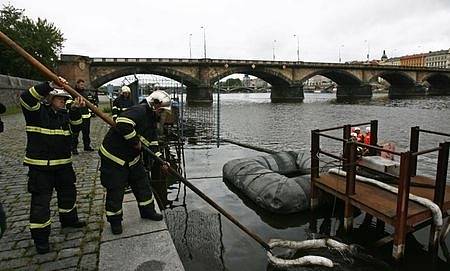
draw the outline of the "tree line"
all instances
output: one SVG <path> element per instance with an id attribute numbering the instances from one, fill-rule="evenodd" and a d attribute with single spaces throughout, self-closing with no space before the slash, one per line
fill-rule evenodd
<path id="1" fill-rule="evenodd" d="M 52 69 L 56 68 L 58 57 L 61 52 L 65 39 L 62 32 L 53 23 L 41 18 L 34 20 L 28 17 L 24 14 L 25 10 L 16 8 L 10 4 L 4 5 L 0 11 L 0 31 L 18 44 L 25 50 L 32 55 L 42 63 Z M 44 80 L 45 78 L 12 49 L 0 42 L 0 74 L 2 74 L 19 77 L 37 80 Z"/>

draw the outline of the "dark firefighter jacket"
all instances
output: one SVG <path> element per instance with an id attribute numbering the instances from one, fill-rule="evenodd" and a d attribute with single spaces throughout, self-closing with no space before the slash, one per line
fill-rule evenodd
<path id="1" fill-rule="evenodd" d="M 116 127 L 111 127 L 104 139 L 99 151 L 100 155 L 109 159 L 121 166 L 131 166 L 137 163 L 140 158 L 140 151 L 132 147 L 137 145 L 139 141 L 146 146 L 154 150 L 158 148 L 157 133 L 157 114 L 149 107 L 147 103 L 142 103 L 131 107 L 122 113 L 116 120 Z M 157 151 L 156 155 L 161 155 Z"/>
<path id="2" fill-rule="evenodd" d="M 47 82 L 42 84 L 37 85 L 22 93 L 20 97 L 20 101 L 25 119 L 26 123 L 27 143 L 24 165 L 35 166 L 41 169 L 55 169 L 62 166 L 71 164 L 71 144 L 72 132 L 78 132 L 81 128 L 82 118 L 78 109 L 54 111 L 50 106 L 42 102 L 42 101 L 52 89 Z"/>
<path id="3" fill-rule="evenodd" d="M 98 104 L 98 102 L 95 96 L 95 93 L 91 92 L 92 91 L 76 89 L 78 93 L 84 97 L 87 100 L 93 104 L 97 106 Z M 92 116 L 92 112 L 88 107 L 84 107 L 79 109 L 82 117 L 84 119 L 90 119 Z M 70 106 L 70 105 L 73 101 L 74 100 L 69 100 L 68 103 L 69 108 Z"/>
<path id="4" fill-rule="evenodd" d="M 112 111 L 112 115 L 113 119 L 116 119 L 119 115 L 120 113 L 124 111 L 128 108 L 132 106 L 133 106 L 133 102 L 131 99 L 131 97 L 125 98 L 125 97 L 121 95 L 115 99 L 113 103 Z"/>

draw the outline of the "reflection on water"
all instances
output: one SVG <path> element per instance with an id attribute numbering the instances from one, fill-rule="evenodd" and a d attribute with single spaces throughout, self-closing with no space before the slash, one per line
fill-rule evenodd
<path id="1" fill-rule="evenodd" d="M 335 103 L 334 94 L 306 94 L 304 104 L 270 104 L 270 94 L 227 94 L 221 96 L 221 137 L 274 150 L 310 149 L 310 130 L 350 123 L 360 123 L 375 119 L 379 120 L 379 141 L 388 140 L 395 141 L 400 150 L 408 148 L 410 127 L 419 126 L 424 129 L 450 132 L 450 97 L 442 97 L 396 100 L 388 100 L 384 95 L 377 95 L 371 100 L 348 104 Z M 225 143 L 218 148 L 213 144 L 188 145 L 186 149 L 186 166 L 187 178 L 194 178 L 192 182 L 244 225 L 264 239 L 277 238 L 292 240 L 302 240 L 323 235 L 330 235 L 343 240 L 347 243 L 355 243 L 367 246 L 372 238 L 385 236 L 392 233 L 392 227 L 386 227 L 386 232 L 377 231 L 375 225 L 362 225 L 363 215 L 358 215 L 355 219 L 355 233 L 349 236 L 343 235 L 340 230 L 342 223 L 336 218 L 341 217 L 339 205 L 327 208 L 315 213 L 307 212 L 290 215 L 275 215 L 259 208 L 245 197 L 218 178 L 222 173 L 222 166 L 231 159 L 258 155 L 262 153 Z M 265 252 L 259 245 L 211 208 L 197 196 L 188 190 L 185 196 L 181 195 L 177 202 L 183 206 L 165 211 L 171 233 L 186 270 L 263 270 L 270 269 Z M 367 247 L 367 251 L 353 257 L 355 265 L 346 264 L 335 270 L 366 270 L 364 266 L 379 266 L 377 270 L 392 269 L 397 270 L 432 270 L 426 250 L 429 228 L 426 228 L 409 237 L 406 250 L 407 256 L 406 261 L 398 268 L 390 259 L 392 246 L 388 245 L 379 250 Z M 436 159 L 436 154 L 419 158 L 419 169 L 422 173 L 436 174 L 432 166 Z M 437 136 L 421 136 L 420 150 L 434 147 L 444 138 Z M 450 265 L 443 263 L 441 259 L 436 270 L 450 270 Z M 178 191 L 172 190 L 168 194 L 173 200 Z M 324 146 L 339 148 L 331 143 L 323 142 Z M 390 269 L 382 264 L 383 259 L 390 264 Z M 371 259 L 369 255 L 374 255 L 378 260 Z M 449 247 L 450 240 L 446 240 Z"/>

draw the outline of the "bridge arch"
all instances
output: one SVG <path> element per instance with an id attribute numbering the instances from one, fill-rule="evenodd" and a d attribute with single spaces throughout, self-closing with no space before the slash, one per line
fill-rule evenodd
<path id="1" fill-rule="evenodd" d="M 363 82 L 357 77 L 348 71 L 335 69 L 322 69 L 324 70 L 319 70 L 311 73 L 305 76 L 301 79 L 300 80 L 302 84 L 308 80 L 309 79 L 317 75 L 320 75 L 328 78 L 335 82 L 337 84 L 341 86 L 360 86 Z"/>
<path id="2" fill-rule="evenodd" d="M 422 83 L 428 83 L 429 87 L 428 92 L 431 95 L 443 95 L 450 94 L 450 76 L 447 74 L 436 72 L 437 73 L 432 73 L 428 75 L 423 79 Z"/>
<path id="3" fill-rule="evenodd" d="M 209 82 L 214 83 L 221 79 L 233 74 L 246 74 L 254 76 L 259 78 L 267 82 L 273 86 L 284 86 L 288 87 L 292 84 L 292 80 L 284 75 L 280 73 L 275 70 L 268 68 L 256 68 L 254 69 L 250 67 L 249 68 L 245 67 L 231 67 L 226 69 L 222 72 L 212 77 Z"/>
<path id="4" fill-rule="evenodd" d="M 369 81 L 377 80 L 379 76 L 390 84 L 389 91 L 389 96 L 392 98 L 397 98 L 405 96 L 410 96 L 423 95 L 426 93 L 421 86 L 412 78 L 407 74 L 403 72 L 397 71 L 383 71 L 372 76 Z"/>
<path id="5" fill-rule="evenodd" d="M 176 70 L 165 67 L 125 67 L 116 69 L 111 72 L 99 77 L 98 77 L 91 81 L 91 85 L 95 88 L 97 88 L 110 81 L 124 76 L 135 74 L 152 74 L 166 77 L 182 83 L 188 87 L 197 87 L 202 83 L 197 79 Z"/>
<path id="6" fill-rule="evenodd" d="M 338 100 L 350 100 L 356 98 L 370 98 L 372 95 L 372 91 L 370 86 L 364 82 L 356 75 L 349 71 L 340 69 L 320 69 L 309 73 L 300 79 L 301 84 L 303 84 L 309 79 L 317 75 L 320 75 L 330 79 L 337 84 L 337 88 L 336 95 Z"/>
<path id="7" fill-rule="evenodd" d="M 250 66 L 248 67 L 231 67 L 226 69 L 222 72 L 212 77 L 210 82 L 212 83 L 216 82 L 225 77 L 234 74 L 246 74 L 254 76 L 259 78 L 265 81 L 271 85 L 271 102 L 298 102 L 304 100 L 304 94 L 301 85 L 297 84 L 292 80 L 280 72 L 275 69 L 268 67 L 256 67 L 254 68 Z"/>

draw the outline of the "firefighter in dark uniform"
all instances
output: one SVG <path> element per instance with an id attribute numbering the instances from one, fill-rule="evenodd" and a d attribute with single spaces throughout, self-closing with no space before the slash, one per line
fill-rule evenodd
<path id="1" fill-rule="evenodd" d="M 120 114 L 116 120 L 116 127 L 110 128 L 104 139 L 99 151 L 101 159 L 100 176 L 102 185 L 106 188 L 106 212 L 107 220 L 111 225 L 112 234 L 118 234 L 122 233 L 122 205 L 125 187 L 129 184 L 136 198 L 141 217 L 145 219 L 156 220 L 162 220 L 162 215 L 157 213 L 155 209 L 155 199 L 150 186 L 150 180 L 142 162 L 141 153 L 142 144 L 150 147 L 157 138 L 157 134 L 156 127 L 158 119 L 158 115 L 164 110 L 170 110 L 170 96 L 162 90 L 149 96 L 141 103 L 131 107 Z M 168 163 L 160 166 L 167 172 Z"/>
<path id="2" fill-rule="evenodd" d="M 91 151 L 95 150 L 91 147 L 90 132 L 90 119 L 92 115 L 89 108 L 84 107 L 80 109 L 83 121 L 81 129 L 84 148 L 85 151 Z M 79 93 L 86 99 L 95 104 L 93 98 L 94 97 L 90 92 L 85 89 L 85 81 L 82 79 L 78 79 L 76 83 L 75 90 Z M 72 149 L 72 154 L 78 154 L 77 148 L 78 144 L 79 132 L 73 132 Z"/>
<path id="3" fill-rule="evenodd" d="M 86 226 L 85 222 L 79 222 L 76 204 L 76 177 L 72 166 L 71 151 L 71 131 L 79 130 L 82 122 L 81 115 L 78 108 L 84 107 L 84 100 L 76 98 L 70 111 L 65 108 L 65 100 L 71 97 L 66 91 L 56 88 L 54 83 L 45 82 L 30 88 L 21 94 L 20 101 L 26 122 L 27 144 L 24 165 L 29 167 L 28 178 L 28 190 L 31 194 L 30 223 L 29 227 L 38 253 L 42 254 L 49 252 L 49 237 L 51 225 L 50 204 L 54 188 L 57 193 L 59 219 L 62 227 L 69 227 L 80 228 Z M 64 79 L 60 78 L 61 82 L 66 83 Z M 46 96 L 46 103 L 42 102 Z"/>
<path id="4" fill-rule="evenodd" d="M 119 97 L 116 98 L 113 103 L 112 112 L 112 117 L 114 121 L 115 121 L 120 113 L 124 111 L 128 108 L 134 105 L 132 100 L 131 97 L 131 89 L 127 86 L 122 86 L 121 91 Z"/>

